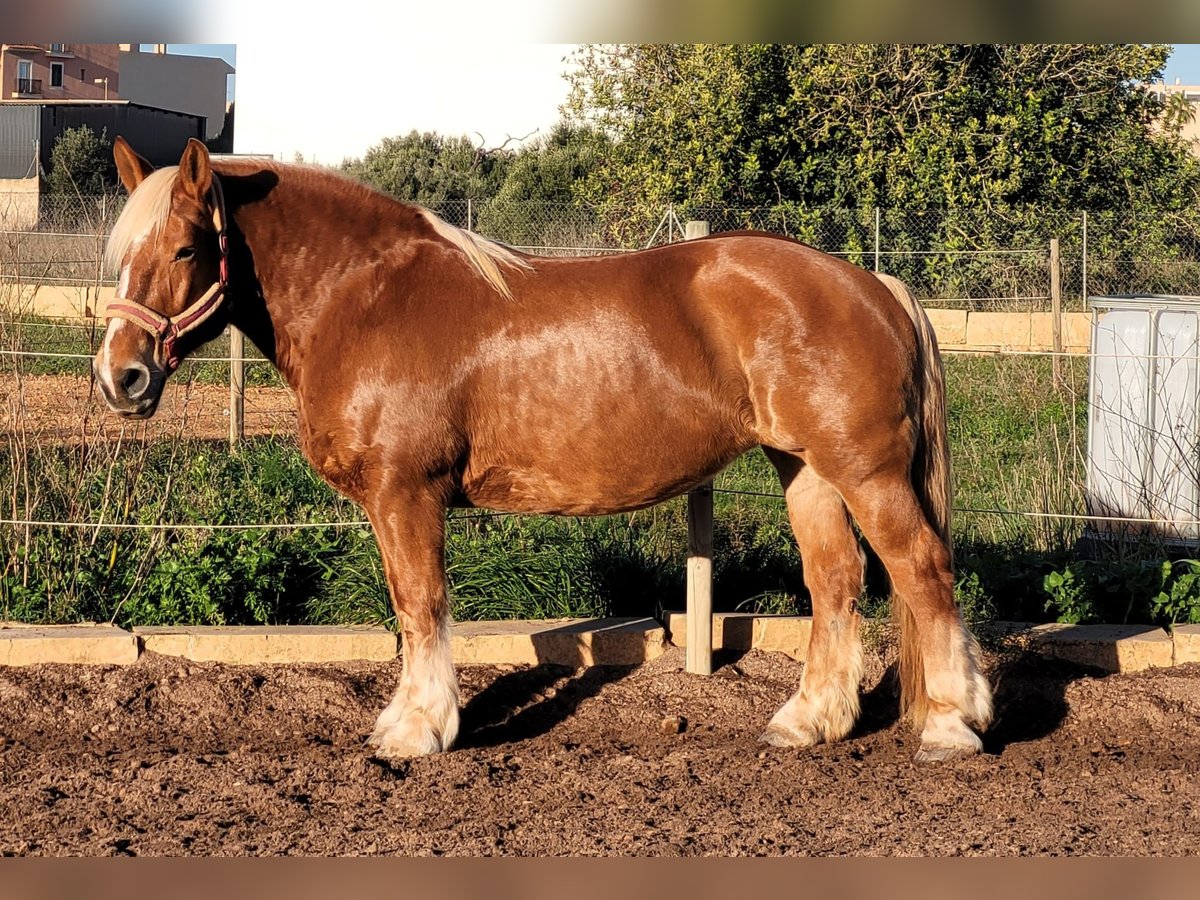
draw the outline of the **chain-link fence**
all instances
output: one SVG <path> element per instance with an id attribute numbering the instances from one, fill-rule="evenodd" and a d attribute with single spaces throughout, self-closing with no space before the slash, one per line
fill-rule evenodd
<path id="1" fill-rule="evenodd" d="M 1063 301 L 1067 308 L 1084 309 L 1087 295 L 1135 293 L 1200 294 L 1200 234 L 1189 220 L 1165 212 L 1157 216 L 1127 213 L 1026 209 L 995 211 L 929 209 L 811 208 L 792 203 L 753 207 L 686 204 L 655 209 L 612 210 L 567 203 L 529 203 L 500 200 L 456 200 L 432 204 L 430 208 L 450 223 L 530 252 L 555 256 L 628 251 L 682 239 L 682 223 L 689 219 L 708 220 L 712 233 L 754 228 L 792 237 L 863 266 L 893 274 L 905 281 L 919 298 L 933 305 L 973 310 L 1005 309 L 1044 310 L 1050 305 L 1049 241 L 1060 240 Z M 122 196 L 41 196 L 31 211 L 29 194 L 0 194 L 0 279 L 60 283 L 108 281 L 98 266 L 104 239 L 123 206 Z"/>
<path id="2" fill-rule="evenodd" d="M 204 526 L 288 530 L 316 523 L 336 529 L 361 529 L 361 513 L 326 497 L 269 505 L 259 482 L 309 485 L 297 467 L 294 400 L 258 353 L 246 353 L 245 434 L 283 447 L 256 455 L 254 476 L 220 491 L 206 467 L 236 459 L 218 446 L 229 433 L 229 348 L 227 338 L 210 345 L 177 373 L 160 414 L 148 424 L 127 424 L 108 416 L 87 375 L 104 326 L 95 317 L 95 287 L 113 283 L 100 264 L 105 238 L 121 207 L 120 197 L 40 198 L 32 210 L 25 196 L 0 196 L 0 471 L 4 548 L 9 554 L 8 574 L 0 570 L 0 592 L 8 603 L 42 574 L 55 591 L 77 591 L 97 552 L 125 546 L 121 537 L 98 537 L 106 528 L 180 530 Z M 927 305 L 972 310 L 1044 310 L 1050 307 L 1050 240 L 1060 242 L 1063 308 L 1083 310 L 1087 295 L 1131 293 L 1200 294 L 1200 240 L 1186 225 L 1165 214 L 1151 223 L 1120 214 L 1030 210 L 1008 214 L 938 210 L 806 209 L 793 205 L 746 208 L 695 205 L 631 211 L 623 216 L 574 204 L 456 201 L 431 207 L 448 222 L 534 253 L 565 255 L 629 252 L 682 239 L 686 220 L 705 220 L 714 233 L 751 228 L 787 235 L 862 266 L 898 275 Z M 1090 514 L 1086 498 L 1087 362 L 1074 358 L 1060 371 L 1047 356 L 1013 354 L 988 358 L 947 355 L 952 440 L 958 484 L 958 538 L 964 547 L 1072 547 Z M 771 608 L 770 596 L 798 591 L 795 566 L 775 555 L 787 546 L 787 518 L 773 473 L 762 458 L 732 467 L 718 479 L 718 551 L 746 563 L 717 573 L 752 608 Z M 679 540 L 681 520 L 677 510 L 653 515 L 644 545 L 645 518 L 610 529 L 620 543 L 597 525 L 562 534 L 563 546 L 582 547 L 608 565 L 659 564 L 661 547 Z M 150 472 L 160 445 L 172 446 L 171 461 L 194 482 L 195 503 L 175 506 L 138 482 Z M 468 557 L 493 537 L 533 545 L 514 528 L 484 523 L 459 534 Z M 78 295 L 74 314 L 61 319 L 28 302 L 39 285 Z M 168 536 L 138 542 L 138 566 L 152 566 Z M 51 558 L 47 533 L 75 555 Z M 240 490 L 258 499 L 242 508 L 229 501 Z M 53 580 L 76 565 L 75 581 Z M 184 437 L 207 440 L 184 452 Z M 5 582 L 19 572 L 22 585 Z"/>

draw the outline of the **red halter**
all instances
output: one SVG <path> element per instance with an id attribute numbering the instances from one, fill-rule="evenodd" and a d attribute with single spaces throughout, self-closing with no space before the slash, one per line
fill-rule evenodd
<path id="1" fill-rule="evenodd" d="M 218 177 L 213 172 L 210 192 L 213 206 L 213 220 L 217 229 L 220 252 L 219 281 L 211 286 L 200 298 L 176 316 L 168 317 L 126 297 L 118 297 L 106 307 L 105 319 L 119 318 L 139 326 L 156 338 L 156 359 L 168 376 L 178 367 L 180 361 L 175 352 L 178 339 L 197 328 L 215 313 L 223 303 L 228 282 L 228 240 L 223 192 Z"/>

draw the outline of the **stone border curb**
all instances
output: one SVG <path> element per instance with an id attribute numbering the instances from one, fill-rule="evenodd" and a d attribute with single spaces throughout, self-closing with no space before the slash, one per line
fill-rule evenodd
<path id="1" fill-rule="evenodd" d="M 1057 623 L 990 622 L 980 624 L 975 630 L 980 636 L 1027 648 L 1044 656 L 1112 672 L 1127 673 L 1200 661 L 1200 625 L 1175 626 L 1172 634 L 1158 627 L 1141 625 L 1068 625 Z M 714 614 L 713 649 L 747 650 L 752 649 L 783 652 L 800 661 L 805 660 L 812 627 L 812 617 L 735 613 Z M 686 647 L 686 615 L 679 610 L 664 614 L 669 638 L 676 646 Z M 891 624 L 884 619 L 879 624 Z"/>
<path id="2" fill-rule="evenodd" d="M 385 661 L 397 658 L 397 636 L 379 627 L 273 626 L 143 627 L 129 631 L 112 626 L 91 624 L 43 626 L 0 622 L 0 666 L 55 664 L 124 665 L 135 663 L 143 651 L 227 664 L 314 663 L 358 660 Z M 562 665 L 576 668 L 598 665 L 634 666 L 661 656 L 668 644 L 686 647 L 686 614 L 676 611 L 664 614 L 665 625 L 652 618 L 570 619 L 460 622 L 451 627 L 451 645 L 456 665 Z M 1177 625 L 1170 632 L 1151 626 L 1037 624 L 1014 622 L 989 622 L 975 628 L 981 638 L 1031 650 L 1045 656 L 1116 673 L 1200 663 L 1200 625 Z M 714 616 L 714 649 L 776 651 L 803 661 L 812 627 L 811 617 L 721 613 Z"/>
<path id="3" fill-rule="evenodd" d="M 1154 668 L 1170 668 L 1174 663 L 1174 643 L 1170 634 L 1160 628 L 1148 626 L 1069 625 L 1050 624 L 1036 626 L 1029 631 L 1032 648 L 1046 656 L 1100 669 L 1107 672 L 1134 672 Z"/>
<path id="4" fill-rule="evenodd" d="M 633 666 L 656 658 L 664 652 L 665 628 L 654 618 L 604 618 L 592 619 L 473 621 L 457 623 L 451 627 L 451 646 L 455 663 L 467 665 L 501 664 L 524 665 L 551 664 L 576 668 L 598 665 Z"/>
<path id="5" fill-rule="evenodd" d="M 296 626 L 199 626 L 181 627 L 161 626 L 157 627 L 137 627 L 132 630 L 144 651 L 186 658 L 193 661 L 239 664 L 318 663 L 358 660 L 385 661 L 397 658 L 398 642 L 394 633 L 380 627 Z"/>
<path id="6" fill-rule="evenodd" d="M 140 654 L 137 639 L 128 631 L 113 626 L 84 624 L 78 625 L 34 626 L 7 623 L 0 626 L 0 666 L 20 666 L 44 664 L 124 665 L 136 662 Z"/>
<path id="7" fill-rule="evenodd" d="M 805 661 L 812 628 L 812 617 L 743 613 L 716 613 L 713 617 L 713 649 L 748 650 L 753 649 L 782 652 L 799 661 Z M 667 611 L 664 616 L 669 637 L 674 646 L 687 647 L 686 613 L 680 611 Z"/>

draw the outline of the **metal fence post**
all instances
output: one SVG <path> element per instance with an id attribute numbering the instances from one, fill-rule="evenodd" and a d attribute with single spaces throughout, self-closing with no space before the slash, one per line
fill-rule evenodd
<path id="1" fill-rule="evenodd" d="M 244 368 L 244 334 L 231 324 L 229 328 L 230 336 L 230 389 L 229 412 L 229 439 L 231 448 L 236 447 L 244 438 L 245 425 L 244 416 L 245 391 Z"/>
<path id="2" fill-rule="evenodd" d="M 881 212 L 879 207 L 875 207 L 875 230 L 874 253 L 875 259 L 874 272 L 881 272 L 881 249 L 880 244 L 881 222 Z"/>
<path id="3" fill-rule="evenodd" d="M 1061 275 L 1060 242 L 1056 237 L 1050 240 L 1049 253 L 1052 337 L 1054 354 L 1052 365 L 1054 383 L 1056 387 L 1062 384 L 1061 355 L 1063 349 L 1062 338 Z"/>
<path id="4" fill-rule="evenodd" d="M 712 554 L 714 521 L 713 486 L 710 481 L 688 493 L 687 502 L 688 539 L 686 622 L 687 633 L 686 656 L 686 670 L 690 673 L 710 676 L 713 670 L 712 660 L 713 604 L 712 600 L 713 566 Z M 706 236 L 710 233 L 709 222 L 692 220 L 685 224 L 685 238 L 689 240 Z"/>
<path id="5" fill-rule="evenodd" d="M 1086 209 L 1082 214 L 1082 307 L 1086 312 L 1088 297 L 1088 215 Z"/>

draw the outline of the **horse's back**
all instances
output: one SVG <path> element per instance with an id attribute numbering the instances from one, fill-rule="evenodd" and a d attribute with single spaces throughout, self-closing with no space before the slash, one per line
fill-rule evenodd
<path id="1" fill-rule="evenodd" d="M 463 476 L 464 494 L 474 503 L 501 508 L 578 513 L 609 512 L 645 506 L 695 486 L 756 444 L 792 448 L 811 443 L 815 432 L 836 431 L 846 420 L 869 421 L 881 413 L 868 373 L 885 388 L 901 377 L 911 353 L 911 326 L 887 290 L 869 274 L 797 243 L 752 234 L 700 241 L 616 259 L 535 263 L 534 271 L 513 279 L 514 305 L 496 311 L 498 320 L 460 363 L 469 371 L 471 454 Z M 895 388 L 881 400 L 888 414 L 898 414 Z"/>
<path id="2" fill-rule="evenodd" d="M 794 450 L 824 432 L 853 431 L 854 421 L 878 418 L 882 410 L 873 392 L 893 402 L 909 348 L 905 349 L 905 314 L 871 274 L 795 242 L 764 235 L 738 233 L 610 258 L 567 260 L 531 258 L 528 271 L 505 271 L 514 299 L 507 300 L 436 257 L 406 273 L 425 287 L 380 300 L 351 343 L 360 375 L 344 387 L 342 406 L 308 428 L 338 456 L 373 447 L 430 469 L 455 467 L 460 502 L 521 512 L 606 513 L 643 507 L 692 488 L 758 443 Z"/>

